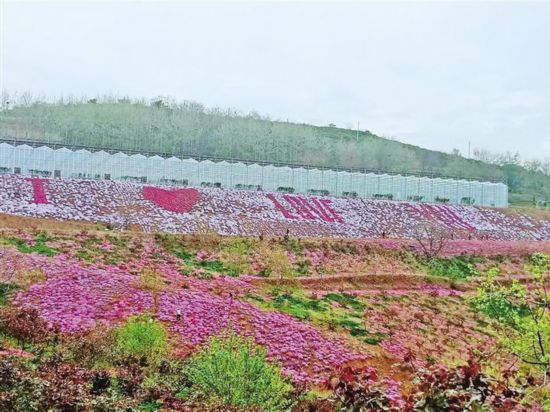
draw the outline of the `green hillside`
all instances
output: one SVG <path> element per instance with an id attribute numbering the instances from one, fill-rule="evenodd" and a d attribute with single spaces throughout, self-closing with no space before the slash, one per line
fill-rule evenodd
<path id="1" fill-rule="evenodd" d="M 500 166 L 445 153 L 425 149 L 376 136 L 369 132 L 275 121 L 256 115 L 241 116 L 231 110 L 207 109 L 198 103 L 166 104 L 159 100 L 151 105 L 120 99 L 99 103 L 94 100 L 78 103 L 35 103 L 25 106 L 19 106 L 0 112 L 0 135 L 11 138 L 48 140 L 63 143 L 145 151 L 233 158 L 260 161 L 305 164 L 315 166 L 378 169 L 413 173 L 418 172 L 478 179 L 501 180 L 509 185 L 511 204 L 533 204 L 533 200 L 550 200 L 550 176 L 540 172 L 533 172 L 514 164 Z"/>

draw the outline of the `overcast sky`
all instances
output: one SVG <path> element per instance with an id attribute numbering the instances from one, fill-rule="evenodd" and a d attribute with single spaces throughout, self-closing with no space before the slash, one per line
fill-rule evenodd
<path id="1" fill-rule="evenodd" d="M 528 157 L 550 156 L 550 2 L 314 2 L 297 3 L 275 2 L 105 2 L 36 2 L 0 0 L 3 4 L 2 87 L 12 92 L 28 90 L 48 95 L 113 93 L 135 97 L 170 95 L 179 100 L 196 100 L 208 106 L 233 107 L 243 112 L 256 111 L 278 119 L 355 128 L 358 120 L 362 129 L 424 147 L 446 151 L 456 147 L 466 154 L 469 139 L 473 146 L 494 151 L 517 151 Z"/>

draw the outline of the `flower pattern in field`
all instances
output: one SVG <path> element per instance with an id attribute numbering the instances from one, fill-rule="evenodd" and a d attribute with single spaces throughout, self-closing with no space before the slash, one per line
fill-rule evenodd
<path id="1" fill-rule="evenodd" d="M 285 235 L 288 229 L 291 236 L 317 237 L 374 238 L 378 237 L 411 238 L 416 226 L 427 221 L 433 221 L 454 232 L 455 238 L 489 237 L 496 240 L 550 240 L 550 219 L 537 219 L 518 213 L 504 213 L 496 209 L 467 206 L 313 196 L 215 188 L 185 189 L 164 188 L 104 180 L 50 179 L 27 179 L 21 176 L 5 175 L 0 177 L 0 212 L 18 215 L 101 222 L 122 227 L 137 226 L 146 231 L 157 231 L 185 233 L 214 232 L 224 235 Z"/>
<path id="2" fill-rule="evenodd" d="M 158 318 L 165 323 L 172 334 L 180 340 L 176 352 L 185 355 L 212 336 L 225 332 L 229 326 L 242 335 L 250 336 L 267 348 L 269 358 L 279 362 L 284 373 L 292 377 L 293 381 L 305 383 L 322 383 L 333 369 L 349 361 L 367 359 L 367 355 L 351 351 L 343 341 L 325 336 L 314 327 L 281 313 L 265 311 L 239 299 L 252 286 L 245 280 L 225 277 L 203 280 L 179 275 L 176 267 L 167 262 L 156 265 L 156 270 L 164 275 L 167 287 L 160 292 L 157 313 Z M 3 248 L 0 252 L 0 264 L 10 270 L 2 271 L 3 275 L 10 276 L 16 271 L 40 267 L 47 279 L 17 293 L 13 299 L 13 303 L 22 307 L 37 309 L 50 326 L 66 333 L 71 333 L 89 330 L 101 324 L 115 325 L 133 314 L 156 309 L 152 292 L 141 290 L 137 281 L 138 277 L 127 270 L 114 266 L 100 267 L 96 265 L 84 265 L 68 259 L 63 255 L 52 258 L 34 255 L 24 255 L 11 249 Z M 133 272 L 156 264 L 148 258 L 124 265 Z M 183 314 L 179 321 L 176 315 L 179 308 Z M 13 262 L 19 262 L 15 268 Z"/>
<path id="3" fill-rule="evenodd" d="M 78 263 L 66 261 L 62 258 L 58 258 L 51 262 L 44 258 L 33 257 L 33 261 L 41 260 L 40 265 L 42 271 L 48 277 L 46 282 L 34 284 L 29 289 L 16 295 L 14 303 L 26 308 L 39 308 L 40 314 L 51 326 L 55 326 L 64 332 L 75 332 L 92 329 L 102 323 L 105 324 L 122 319 L 150 308 L 152 304 L 152 297 L 147 293 L 132 286 L 135 281 L 135 277 L 114 267 L 103 269 L 92 266 L 83 266 Z M 18 259 L 28 259 L 26 255 Z"/>
<path id="4" fill-rule="evenodd" d="M 474 348 L 493 348 L 497 344 L 494 334 L 480 325 L 474 313 L 464 309 L 464 301 L 459 297 L 459 293 L 446 293 L 444 288 L 432 287 L 406 294 L 394 293 L 383 293 L 365 297 L 367 308 L 364 313 L 368 330 L 372 333 L 379 333 L 383 338 L 379 346 L 399 363 L 410 363 L 418 367 L 426 366 L 430 359 L 440 362 L 455 362 L 468 357 L 468 352 Z M 504 352 L 500 355 L 504 358 L 508 356 Z"/>
<path id="5" fill-rule="evenodd" d="M 343 342 L 325 337 L 318 330 L 287 315 L 276 312 L 266 312 L 246 302 L 235 300 L 230 296 L 219 296 L 192 290 L 184 290 L 162 295 L 160 306 L 159 319 L 169 323 L 171 331 L 191 347 L 203 343 L 210 336 L 222 333 L 230 327 L 240 334 L 254 338 L 256 342 L 267 348 L 269 358 L 277 361 L 281 364 L 283 372 L 291 376 L 297 382 L 309 382 L 320 383 L 337 367 L 349 361 L 367 359 L 368 355 L 355 353 L 349 350 Z M 182 310 L 182 319 L 177 322 L 175 314 L 178 308 Z"/>

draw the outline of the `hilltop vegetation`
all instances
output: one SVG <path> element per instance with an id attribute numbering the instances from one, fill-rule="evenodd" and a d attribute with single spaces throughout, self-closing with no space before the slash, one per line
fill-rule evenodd
<path id="1" fill-rule="evenodd" d="M 314 166 L 376 169 L 400 172 L 418 172 L 487 180 L 502 180 L 508 184 L 511 194 L 511 203 L 524 204 L 550 200 L 550 174 L 539 164 L 527 171 L 514 156 L 502 157 L 497 165 L 456 155 L 429 150 L 380 137 L 369 132 L 330 127 L 322 127 L 271 120 L 254 113 L 241 115 L 232 110 L 208 109 L 196 102 L 170 103 L 160 100 L 148 104 L 144 101 L 132 101 L 125 99 L 105 98 L 100 101 L 96 99 L 61 101 L 54 103 L 25 100 L 0 113 L 0 135 L 11 138 L 48 140 L 61 143 L 191 155 L 232 158 L 258 161 L 307 164 Z M 481 152 L 479 158 L 488 159 L 485 153 Z"/>

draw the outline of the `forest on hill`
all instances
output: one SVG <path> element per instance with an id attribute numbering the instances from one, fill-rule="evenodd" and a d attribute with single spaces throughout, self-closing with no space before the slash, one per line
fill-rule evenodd
<path id="1" fill-rule="evenodd" d="M 378 136 L 366 130 L 352 130 L 331 126 L 323 127 L 272 120 L 254 113 L 243 115 L 233 110 L 209 109 L 196 102 L 175 103 L 165 99 L 158 99 L 151 102 L 130 100 L 125 98 L 73 99 L 48 102 L 43 100 L 21 99 L 16 104 L 4 96 L 0 115 L 0 137 L 7 138 L 42 140 L 64 144 L 154 152 L 172 153 L 176 155 L 199 156 L 279 163 L 285 163 L 334 168 L 359 168 L 397 172 L 432 174 L 456 177 L 503 181 L 510 187 L 510 204 L 535 205 L 550 201 L 550 167 L 544 162 L 522 163 L 516 155 L 492 156 L 486 152 L 474 152 L 478 159 L 465 158 L 458 153 L 445 153 L 426 149 Z"/>

